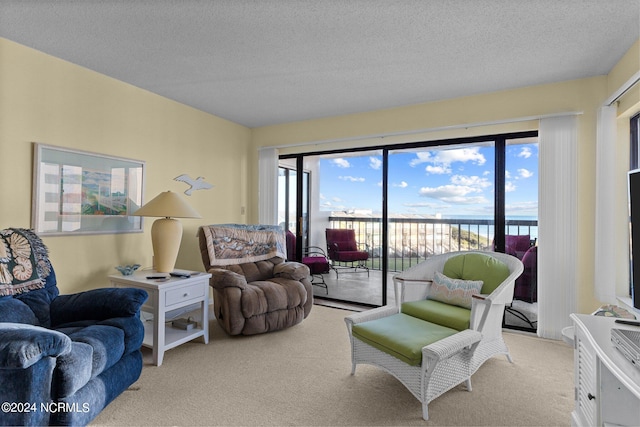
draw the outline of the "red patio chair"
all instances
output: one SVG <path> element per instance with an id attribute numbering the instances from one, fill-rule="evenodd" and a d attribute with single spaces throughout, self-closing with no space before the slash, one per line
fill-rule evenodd
<path id="1" fill-rule="evenodd" d="M 326 229 L 327 252 L 329 258 L 332 262 L 331 268 L 336 272 L 337 278 L 339 270 L 346 272 L 362 272 L 357 269 L 365 270 L 369 277 L 369 269 L 365 263 L 369 257 L 369 253 L 363 250 L 359 250 L 359 245 L 356 241 L 355 232 L 353 229 Z"/>
<path id="2" fill-rule="evenodd" d="M 312 280 L 311 281 L 312 285 L 323 287 L 328 296 L 328 286 L 325 281 L 323 275 L 330 272 L 331 266 L 324 252 L 321 248 L 314 246 L 310 246 L 303 249 L 303 255 L 301 261 L 304 264 L 309 268 Z M 291 261 L 295 261 L 296 247 L 296 236 L 290 231 L 286 231 L 287 251 L 287 258 Z"/>

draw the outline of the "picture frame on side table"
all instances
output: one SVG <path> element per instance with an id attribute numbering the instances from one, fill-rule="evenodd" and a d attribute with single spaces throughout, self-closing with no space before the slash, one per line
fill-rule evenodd
<path id="1" fill-rule="evenodd" d="M 69 235 L 143 232 L 143 217 L 131 216 L 142 204 L 145 172 L 145 161 L 136 160 L 100 154 L 37 143 L 34 143 L 34 154 L 31 228 L 40 235 Z"/>

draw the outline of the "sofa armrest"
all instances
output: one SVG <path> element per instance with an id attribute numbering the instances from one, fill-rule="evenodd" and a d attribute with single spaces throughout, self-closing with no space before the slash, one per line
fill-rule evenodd
<path id="1" fill-rule="evenodd" d="M 50 307 L 52 326 L 82 320 L 104 320 L 112 318 L 137 316 L 142 305 L 148 298 L 147 292 L 141 289 L 131 288 L 101 288 L 68 295 L 60 295 L 53 300 Z"/>
<path id="2" fill-rule="evenodd" d="M 287 262 L 283 262 L 274 266 L 274 277 L 281 277 L 290 279 L 300 281 L 310 276 L 310 271 L 307 265 L 297 262 L 293 262 L 289 261 Z"/>
<path id="3" fill-rule="evenodd" d="M 59 332 L 32 325 L 12 323 L 0 323 L 0 369 L 25 369 L 47 356 L 56 357 L 70 352 L 72 345 L 71 339 L 64 334 Z"/>
<path id="4" fill-rule="evenodd" d="M 217 268 L 212 268 L 207 271 L 212 274 L 210 281 L 211 286 L 217 289 L 222 289 L 230 287 L 236 287 L 242 290 L 246 289 L 247 283 L 245 276 L 225 269 Z"/>

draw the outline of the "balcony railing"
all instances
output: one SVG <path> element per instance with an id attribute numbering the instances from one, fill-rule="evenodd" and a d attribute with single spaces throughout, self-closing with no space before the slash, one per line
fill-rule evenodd
<path id="1" fill-rule="evenodd" d="M 422 261 L 431 255 L 461 250 L 492 250 L 495 224 L 493 220 L 477 219 L 403 218 L 389 218 L 388 271 L 402 271 Z M 357 242 L 370 253 L 369 268 L 381 270 L 383 253 L 382 242 L 382 223 L 381 218 L 330 216 L 329 220 L 331 228 L 349 228 L 355 230 Z M 529 235 L 532 240 L 536 240 L 538 233 L 538 220 L 506 220 L 506 235 Z"/>

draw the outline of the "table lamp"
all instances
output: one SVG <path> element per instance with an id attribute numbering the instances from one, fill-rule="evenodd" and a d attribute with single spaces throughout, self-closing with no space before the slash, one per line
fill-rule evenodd
<path id="1" fill-rule="evenodd" d="M 162 217 L 154 222 L 151 229 L 152 244 L 154 255 L 154 267 L 157 272 L 169 273 L 173 271 L 179 249 L 182 236 L 182 224 L 174 218 L 201 218 L 201 216 L 175 193 L 170 191 L 167 191 L 160 194 L 133 213 L 133 216 Z"/>

